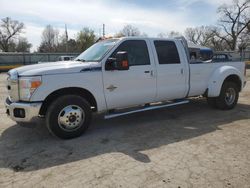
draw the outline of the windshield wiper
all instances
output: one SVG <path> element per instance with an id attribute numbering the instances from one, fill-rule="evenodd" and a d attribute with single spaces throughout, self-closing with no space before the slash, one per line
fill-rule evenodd
<path id="1" fill-rule="evenodd" d="M 86 60 L 82 59 L 76 59 L 76 61 L 86 62 Z"/>

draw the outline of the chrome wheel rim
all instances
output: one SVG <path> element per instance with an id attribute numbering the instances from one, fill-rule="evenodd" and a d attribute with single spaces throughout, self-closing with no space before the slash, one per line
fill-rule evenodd
<path id="1" fill-rule="evenodd" d="M 234 88 L 229 88 L 226 90 L 225 97 L 225 101 L 227 105 L 232 105 L 234 103 L 236 96 L 236 92 Z"/>
<path id="2" fill-rule="evenodd" d="M 82 108 L 76 105 L 71 105 L 67 106 L 61 110 L 58 116 L 58 123 L 61 129 L 62 129 L 69 132 L 71 131 L 75 131 L 77 129 L 81 127 L 82 123 L 83 123 L 85 118 L 85 114 Z"/>

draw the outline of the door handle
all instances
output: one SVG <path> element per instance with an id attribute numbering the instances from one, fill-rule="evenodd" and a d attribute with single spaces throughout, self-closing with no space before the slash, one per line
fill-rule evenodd
<path id="1" fill-rule="evenodd" d="M 147 70 L 149 71 L 144 71 L 145 74 L 150 74 L 151 77 L 155 76 L 154 75 L 154 71 L 152 70 Z"/>

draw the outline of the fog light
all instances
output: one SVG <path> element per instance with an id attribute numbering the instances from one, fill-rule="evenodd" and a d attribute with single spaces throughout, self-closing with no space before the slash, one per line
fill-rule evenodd
<path id="1" fill-rule="evenodd" d="M 13 112 L 15 117 L 20 118 L 24 118 L 25 116 L 25 110 L 21 108 L 15 108 Z"/>

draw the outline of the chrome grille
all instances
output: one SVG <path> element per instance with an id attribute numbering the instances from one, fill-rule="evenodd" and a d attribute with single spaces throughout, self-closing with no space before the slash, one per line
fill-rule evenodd
<path id="1" fill-rule="evenodd" d="M 7 88 L 9 96 L 9 99 L 13 102 L 15 102 L 19 100 L 18 85 L 18 75 L 17 71 L 12 70 L 8 72 L 7 83 Z"/>

